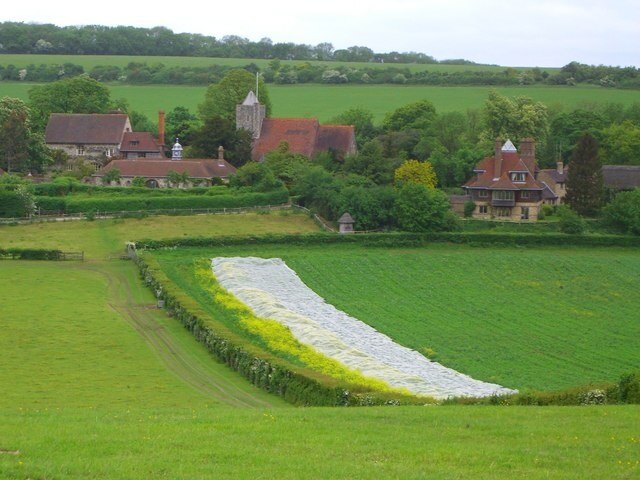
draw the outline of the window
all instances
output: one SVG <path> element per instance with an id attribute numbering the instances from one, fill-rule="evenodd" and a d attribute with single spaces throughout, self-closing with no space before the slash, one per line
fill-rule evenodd
<path id="1" fill-rule="evenodd" d="M 521 219 L 525 220 L 529 219 L 529 207 L 522 207 L 521 210 Z"/>
<path id="2" fill-rule="evenodd" d="M 76 155 L 79 156 L 83 155 L 85 154 L 85 150 L 84 146 L 77 146 L 76 149 Z"/>
<path id="3" fill-rule="evenodd" d="M 511 175 L 511 180 L 514 182 L 520 182 L 522 183 L 526 181 L 526 173 L 522 172 L 512 172 Z"/>
<path id="4" fill-rule="evenodd" d="M 528 191 L 522 191 L 521 194 L 521 198 L 524 199 L 529 199 L 530 197 L 530 192 Z"/>
<path id="5" fill-rule="evenodd" d="M 482 205 L 478 207 L 479 214 L 487 214 L 488 212 L 488 207 L 486 205 Z"/>
<path id="6" fill-rule="evenodd" d="M 501 190 L 497 190 L 493 192 L 493 199 L 496 200 L 514 200 L 514 192 L 510 190 L 500 191 Z"/>
<path id="7" fill-rule="evenodd" d="M 510 217 L 511 215 L 511 209 L 507 207 L 496 207 L 495 210 L 495 215 L 498 217 Z"/>
<path id="8" fill-rule="evenodd" d="M 106 157 L 110 157 L 113 156 L 114 152 L 114 149 L 112 148 L 107 148 L 105 153 Z"/>
<path id="9" fill-rule="evenodd" d="M 478 197 L 481 198 L 487 198 L 489 195 L 487 190 L 479 190 L 478 193 Z"/>

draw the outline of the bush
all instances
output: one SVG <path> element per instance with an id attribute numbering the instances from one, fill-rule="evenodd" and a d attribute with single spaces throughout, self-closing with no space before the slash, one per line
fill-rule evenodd
<path id="1" fill-rule="evenodd" d="M 0 217 L 4 217 L 15 218 L 28 216 L 34 213 L 35 207 L 33 197 L 27 188 L 23 185 L 18 185 L 15 189 L 3 188 L 0 189 Z"/>
<path id="2" fill-rule="evenodd" d="M 560 231 L 566 234 L 579 235 L 584 233 L 586 226 L 584 219 L 568 207 L 563 205 L 557 209 L 557 213 L 560 219 L 559 222 Z"/>
<path id="3" fill-rule="evenodd" d="M 419 184 L 406 183 L 398 191 L 396 202 L 396 219 L 398 227 L 403 230 L 412 232 L 449 231 L 457 228 L 457 220 L 451 209 L 448 196 L 441 191 L 429 188 Z"/>
<path id="4" fill-rule="evenodd" d="M 466 218 L 470 218 L 472 217 L 474 212 L 475 212 L 476 206 L 474 202 L 470 200 L 464 203 L 464 217 Z"/>
<path id="5" fill-rule="evenodd" d="M 619 232 L 640 235 L 640 188 L 634 190 L 617 194 L 613 200 L 603 209 L 603 221 L 605 225 Z"/>
<path id="6" fill-rule="evenodd" d="M 620 403 L 640 404 L 640 371 L 623 376 L 618 385 L 618 394 Z"/>

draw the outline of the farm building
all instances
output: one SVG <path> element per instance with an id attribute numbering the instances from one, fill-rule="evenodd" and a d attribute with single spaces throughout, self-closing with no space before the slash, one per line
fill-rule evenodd
<path id="1" fill-rule="evenodd" d="M 275 150 L 283 142 L 287 142 L 290 152 L 304 155 L 310 158 L 321 152 L 331 152 L 338 158 L 342 158 L 348 154 L 356 153 L 355 130 L 353 126 L 341 125 L 320 125 L 317 119 L 299 118 L 265 118 L 266 112 L 264 105 L 261 105 L 253 92 L 249 92 L 244 102 L 236 107 L 236 127 L 250 131 L 253 137 L 252 156 L 253 161 L 262 161 L 266 153 Z"/>
<path id="2" fill-rule="evenodd" d="M 476 206 L 473 214 L 474 218 L 495 218 L 509 220 L 518 220 L 533 221 L 537 220 L 539 211 L 543 202 L 557 202 L 557 197 L 549 186 L 537 177 L 537 169 L 535 155 L 535 143 L 533 139 L 527 138 L 520 141 L 520 153 L 509 139 L 503 144 L 501 140 L 496 140 L 494 155 L 486 158 L 479 163 L 474 170 L 476 175 L 463 186 Z"/>
<path id="3" fill-rule="evenodd" d="M 236 169 L 224 159 L 224 149 L 220 146 L 218 159 L 194 159 L 182 160 L 182 147 L 177 141 L 172 150 L 172 159 L 157 158 L 115 159 L 92 175 L 93 182 L 101 184 L 105 175 L 110 171 L 117 170 L 120 178 L 114 183 L 120 186 L 131 186 L 134 179 L 139 178 L 144 180 L 144 185 L 150 188 L 159 188 L 172 186 L 170 181 L 171 173 L 186 174 L 189 180 L 182 182 L 180 186 L 185 187 L 197 185 L 210 186 L 216 182 L 226 183 L 231 175 L 235 173 Z"/>
<path id="4" fill-rule="evenodd" d="M 131 123 L 127 114 L 51 114 L 45 131 L 45 143 L 50 148 L 63 151 L 71 158 L 83 157 L 99 167 L 109 158 L 119 156 L 122 142 L 126 133 L 132 131 Z"/>

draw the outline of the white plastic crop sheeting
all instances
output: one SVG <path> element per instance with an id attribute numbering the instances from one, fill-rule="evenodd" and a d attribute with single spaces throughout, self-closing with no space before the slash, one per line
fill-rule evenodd
<path id="1" fill-rule="evenodd" d="M 493 384 L 482 382 L 432 361 L 415 351 L 395 343 L 387 336 L 330 305 L 303 283 L 293 270 L 280 259 L 266 259 L 250 257 L 220 258 L 212 259 L 213 271 L 220 285 L 250 307 L 258 317 L 273 319 L 288 327 L 299 341 L 365 375 L 383 380 L 393 387 L 406 389 L 416 394 L 429 396 L 440 399 L 456 396 L 467 396 L 478 397 L 514 393 L 515 391 Z"/>

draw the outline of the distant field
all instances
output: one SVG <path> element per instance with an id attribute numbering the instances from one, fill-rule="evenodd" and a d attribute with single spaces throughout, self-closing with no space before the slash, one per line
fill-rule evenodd
<path id="1" fill-rule="evenodd" d="M 280 117 L 316 117 L 323 123 L 353 106 L 362 106 L 372 111 L 377 122 L 381 121 L 387 113 L 405 104 L 424 99 L 431 101 L 439 112 L 454 111 L 464 112 L 469 109 L 481 108 L 487 98 L 491 87 L 445 87 L 423 86 L 364 85 L 335 86 L 310 84 L 286 86 L 269 85 L 269 92 L 274 108 L 273 115 Z M 494 89 L 504 95 L 513 96 L 527 96 L 553 107 L 569 109 L 584 105 L 611 102 L 627 105 L 640 101 L 640 90 L 607 89 L 599 87 L 586 86 L 570 87 L 528 86 L 524 87 L 499 87 Z M 166 85 L 132 86 L 110 85 L 112 98 L 126 98 L 133 109 L 142 112 L 155 121 L 159 109 L 168 111 L 178 106 L 184 106 L 197 113 L 197 105 L 203 102 L 206 88 L 202 87 Z M 0 95 L 28 99 L 28 91 L 34 84 L 0 82 Z"/>
<path id="2" fill-rule="evenodd" d="M 84 67 L 86 72 L 99 65 L 124 67 L 131 62 L 154 64 L 161 63 L 169 67 L 178 66 L 187 66 L 202 67 L 216 64 L 225 66 L 240 67 L 253 63 L 262 68 L 266 67 L 271 60 L 261 59 L 190 57 L 142 56 L 110 56 L 88 55 L 84 56 L 72 55 L 38 55 L 0 54 L 0 65 L 7 65 L 12 64 L 18 67 L 23 67 L 28 65 L 73 63 Z M 413 72 L 427 71 L 444 72 L 475 71 L 502 71 L 511 67 L 498 66 L 470 65 L 424 64 L 399 64 L 360 62 L 334 62 L 282 60 L 280 64 L 289 65 L 308 63 L 316 65 L 342 65 L 354 68 L 386 68 L 391 67 L 408 68 Z M 550 73 L 556 73 L 560 69 L 554 68 L 540 67 Z M 528 69 L 532 67 L 512 67 L 518 69 Z"/>
<path id="3" fill-rule="evenodd" d="M 540 249 L 474 248 L 461 246 L 433 245 L 423 249 L 389 249 L 334 245 L 318 247 L 271 246 L 159 251 L 154 253 L 174 278 L 179 274 L 181 284 L 194 257 L 237 256 L 280 257 L 317 293 L 339 309 L 367 323 L 401 343 L 472 377 L 519 389 L 555 390 L 593 383 L 615 381 L 620 375 L 640 368 L 640 322 L 635 308 L 640 304 L 640 253 L 631 249 L 609 251 L 598 249 Z"/>
<path id="4" fill-rule="evenodd" d="M 67 251 L 84 251 L 86 257 L 93 259 L 118 254 L 124 251 L 124 242 L 143 238 L 158 239 L 174 238 L 178 236 L 203 236 L 265 234 L 269 233 L 290 234 L 317 232 L 319 227 L 306 215 L 284 211 L 267 214 L 201 215 L 197 216 L 155 216 L 139 219 L 123 219 L 37 223 L 26 225 L 0 225 L 0 247 L 43 248 L 61 249 Z"/>

